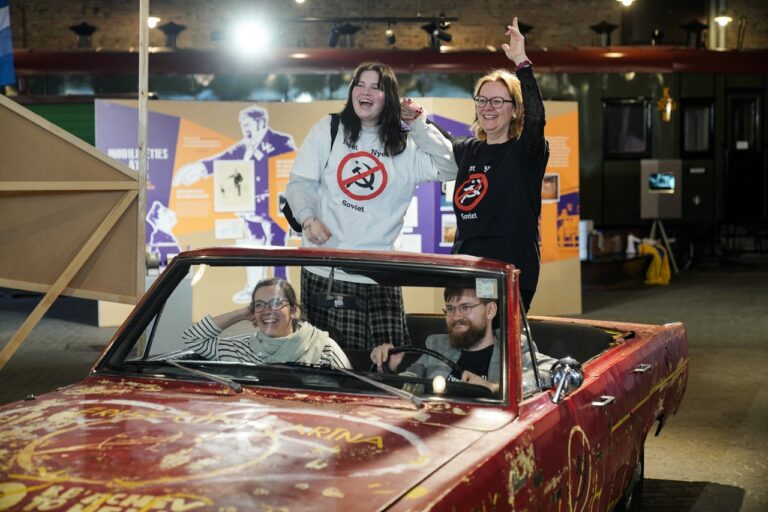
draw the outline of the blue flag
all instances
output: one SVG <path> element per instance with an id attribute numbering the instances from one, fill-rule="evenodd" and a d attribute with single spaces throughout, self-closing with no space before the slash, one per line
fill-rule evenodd
<path id="1" fill-rule="evenodd" d="M 13 54 L 12 35 L 10 23 L 10 15 L 9 0 L 0 0 L 0 86 L 11 84 L 16 85 L 16 80 L 13 62 Z"/>

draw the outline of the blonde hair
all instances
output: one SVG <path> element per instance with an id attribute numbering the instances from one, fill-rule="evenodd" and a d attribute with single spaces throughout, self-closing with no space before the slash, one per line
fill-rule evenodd
<path id="1" fill-rule="evenodd" d="M 519 138 L 523 128 L 524 120 L 523 100 L 520 82 L 515 74 L 505 69 L 498 69 L 489 73 L 477 80 L 474 89 L 473 98 L 478 96 L 479 92 L 483 85 L 490 82 L 499 82 L 506 86 L 511 98 L 515 102 L 512 106 L 514 114 L 508 130 L 508 137 L 511 139 Z M 480 127 L 476 108 L 475 113 L 475 117 L 472 128 L 477 138 L 484 141 L 488 138 L 484 130 Z"/>

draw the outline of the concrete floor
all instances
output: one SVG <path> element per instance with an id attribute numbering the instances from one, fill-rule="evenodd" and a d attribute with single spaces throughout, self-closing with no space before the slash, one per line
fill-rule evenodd
<path id="1" fill-rule="evenodd" d="M 690 269 L 674 279 L 669 287 L 648 287 L 585 293 L 583 317 L 647 323 L 685 322 L 689 335 L 690 371 L 688 389 L 680 411 L 669 422 L 658 438 L 650 438 L 646 445 L 646 479 L 644 511 L 768 512 L 768 387 L 765 382 L 768 365 L 768 260 L 746 260 L 733 265 Z M 100 350 L 116 329 L 95 327 L 95 306 L 89 301 L 61 298 L 0 373 L 0 404 L 19 399 L 30 393 L 39 394 L 58 386 L 74 382 L 83 377 Z M 0 343 L 4 344 L 18 328 L 39 299 L 33 296 L 12 297 L 0 294 Z"/>
<path id="2" fill-rule="evenodd" d="M 650 437 L 646 444 L 646 479 L 644 511 L 768 512 L 768 392 L 765 381 L 768 364 L 768 264 L 764 261 L 754 261 L 748 264 L 685 271 L 668 287 L 648 287 L 632 290 L 590 293 L 584 297 L 584 317 L 655 323 L 683 321 L 688 333 L 690 362 L 688 389 L 678 414 L 672 417 L 658 438 Z"/>

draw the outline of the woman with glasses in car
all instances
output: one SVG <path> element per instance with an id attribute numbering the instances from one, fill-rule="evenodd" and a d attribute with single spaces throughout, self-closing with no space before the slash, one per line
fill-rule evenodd
<path id="1" fill-rule="evenodd" d="M 187 329 L 182 336 L 187 347 L 206 359 L 260 364 L 266 363 L 299 362 L 351 369 L 351 365 L 345 353 L 327 333 L 300 319 L 301 309 L 292 286 L 286 281 L 277 277 L 259 281 L 254 288 L 249 306 L 213 317 L 208 315 Z M 255 332 L 233 336 L 220 337 L 222 331 L 242 320 L 248 321 L 256 328 Z"/>
<path id="2" fill-rule="evenodd" d="M 548 145 L 544 137 L 545 115 L 543 101 L 524 47 L 516 16 L 506 32 L 510 43 L 501 45 L 505 53 L 515 66 L 514 72 L 502 69 L 496 70 L 478 79 L 474 89 L 475 117 L 473 127 L 474 137 L 453 140 L 454 154 L 458 168 L 453 204 L 457 222 L 457 231 L 452 252 L 492 258 L 513 264 L 521 270 L 520 285 L 522 300 L 527 310 L 530 306 L 538 281 L 540 263 L 538 222 L 541 209 L 541 188 L 549 153 Z M 422 111 L 420 106 L 406 99 L 401 105 L 401 117 L 407 124 L 418 118 Z M 416 132 L 413 138 L 418 145 L 421 141 Z"/>

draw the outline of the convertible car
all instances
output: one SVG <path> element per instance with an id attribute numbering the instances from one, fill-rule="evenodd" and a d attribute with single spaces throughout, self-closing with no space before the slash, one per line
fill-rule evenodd
<path id="1" fill-rule="evenodd" d="M 638 510 L 643 481 L 644 442 L 654 426 L 656 435 L 680 406 L 687 382 L 688 361 L 686 331 L 680 322 L 661 326 L 551 318 L 527 318 L 519 304 L 517 272 L 512 266 L 473 257 L 396 253 L 368 253 L 292 248 L 218 248 L 182 253 L 165 269 L 111 340 L 83 382 L 0 408 L 0 510 L 127 511 L 451 510 L 528 510 L 583 511 Z M 190 330 L 202 320 L 250 306 L 236 302 L 242 290 L 267 277 L 287 278 L 306 305 L 360 321 L 355 332 L 371 332 L 367 297 L 341 292 L 343 281 L 401 289 L 406 333 L 397 345 L 406 358 L 397 371 L 384 373 L 372 364 L 369 348 L 353 348 L 345 338 L 349 323 L 326 327 L 349 361 L 343 364 L 221 357 L 190 342 Z M 487 373 L 499 376 L 496 388 L 448 379 L 443 374 L 425 378 L 398 371 L 421 357 L 447 358 L 424 345 L 427 336 L 447 333 L 444 288 L 473 288 L 477 297 L 497 304 L 498 366 Z M 221 342 L 248 339 L 256 327 L 247 321 L 209 334 Z M 328 289 L 318 295 L 300 292 L 302 268 L 327 278 Z M 283 303 L 262 302 L 260 307 L 281 308 Z M 376 346 L 375 333 L 367 343 Z"/>

